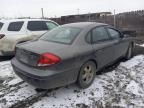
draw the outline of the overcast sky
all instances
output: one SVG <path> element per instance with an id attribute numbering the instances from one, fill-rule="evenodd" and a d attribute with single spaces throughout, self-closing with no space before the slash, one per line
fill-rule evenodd
<path id="1" fill-rule="evenodd" d="M 116 11 L 116 13 L 135 10 L 140 10 L 144 9 L 144 0 L 0 0 L 0 17 L 26 17 L 30 16 L 31 17 L 41 17 L 41 8 L 45 9 L 44 10 L 44 16 L 49 17 L 57 17 L 65 15 L 76 14 L 78 14 L 78 8 L 80 14 L 86 13 L 101 12 L 105 11 L 109 11 L 113 12 L 114 8 Z"/>

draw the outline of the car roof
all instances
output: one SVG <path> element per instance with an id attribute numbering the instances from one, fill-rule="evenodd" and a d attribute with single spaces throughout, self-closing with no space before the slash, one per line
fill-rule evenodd
<path id="1" fill-rule="evenodd" d="M 2 23 L 7 22 L 11 22 L 24 21 L 49 21 L 53 22 L 55 21 L 44 19 L 4 19 L 0 20 L 0 22 L 4 22 Z"/>
<path id="2" fill-rule="evenodd" d="M 0 22 L 4 23 L 2 22 L 6 21 L 4 19 L 0 19 Z"/>
<path id="3" fill-rule="evenodd" d="M 107 24 L 95 22 L 78 22 L 76 23 L 71 23 L 63 25 L 64 26 L 68 27 L 66 26 L 71 27 L 84 28 L 89 27 L 87 26 L 92 27 L 100 26 L 109 25 Z"/>

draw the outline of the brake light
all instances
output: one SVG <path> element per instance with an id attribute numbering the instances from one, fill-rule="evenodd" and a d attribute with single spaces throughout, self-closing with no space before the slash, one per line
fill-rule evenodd
<path id="1" fill-rule="evenodd" d="M 0 39 L 2 39 L 5 35 L 4 34 L 0 34 Z"/>
<path id="2" fill-rule="evenodd" d="M 49 66 L 50 65 L 59 63 L 61 61 L 60 57 L 57 56 L 53 54 L 49 53 L 43 53 L 45 54 L 41 54 L 39 59 L 38 62 L 38 66 Z"/>

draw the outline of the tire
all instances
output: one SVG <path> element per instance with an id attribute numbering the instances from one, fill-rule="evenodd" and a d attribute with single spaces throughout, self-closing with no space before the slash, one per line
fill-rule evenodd
<path id="1" fill-rule="evenodd" d="M 133 44 L 130 44 L 129 46 L 125 57 L 127 61 L 128 60 L 131 59 L 133 55 Z"/>
<path id="2" fill-rule="evenodd" d="M 77 81 L 78 86 L 83 89 L 88 88 L 92 83 L 95 77 L 96 73 L 96 66 L 94 62 L 90 61 L 87 62 L 81 67 Z"/>

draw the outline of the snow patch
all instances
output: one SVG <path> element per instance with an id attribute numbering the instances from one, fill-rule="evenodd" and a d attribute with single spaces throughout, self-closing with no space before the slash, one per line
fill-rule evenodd
<path id="1" fill-rule="evenodd" d="M 144 47 L 144 44 L 136 44 L 139 46 Z"/>
<path id="2" fill-rule="evenodd" d="M 14 85 L 23 81 L 23 80 L 18 77 L 19 78 L 14 79 L 7 83 L 8 86 L 10 86 Z"/>
<path id="3" fill-rule="evenodd" d="M 27 85 L 26 83 L 21 86 L 24 86 L 17 91 L 14 91 L 6 95 L 1 99 L 4 100 L 5 100 L 6 104 L 4 104 L 5 108 L 7 108 L 11 106 L 19 101 L 21 101 L 27 98 L 36 94 L 36 92 L 34 88 L 29 85 Z"/>
<path id="4" fill-rule="evenodd" d="M 10 61 L 5 61 L 7 62 L 0 62 L 0 78 L 4 78 L 4 79 L 9 77 L 13 77 L 14 75 L 13 69 L 12 69 Z"/>
<path id="5" fill-rule="evenodd" d="M 144 55 L 138 55 L 140 56 L 136 56 L 126 62 L 123 62 L 119 65 L 124 67 L 126 67 L 124 68 L 130 69 L 135 66 L 138 65 L 140 65 L 138 64 L 144 60 Z"/>
<path id="6" fill-rule="evenodd" d="M 55 91 L 50 94 L 48 94 L 48 96 L 43 98 L 43 99 L 29 107 L 32 108 L 38 108 L 42 107 L 43 108 L 47 108 L 49 105 L 49 108 L 55 108 L 53 107 L 60 108 L 64 108 L 62 107 L 66 108 L 65 107 L 72 108 L 77 105 L 75 104 L 85 103 L 83 104 L 88 105 L 90 104 L 90 100 L 94 100 L 96 101 L 102 99 L 102 98 L 104 95 L 104 90 L 101 84 L 99 84 L 100 82 L 99 80 L 95 79 L 94 83 L 88 88 L 84 90 L 79 89 L 76 87 L 71 85 L 69 88 L 62 88 L 56 91 Z"/>
<path id="7" fill-rule="evenodd" d="M 127 86 L 126 89 L 127 92 L 137 95 L 142 95 L 140 93 L 142 90 L 139 85 L 139 84 L 132 80 Z"/>

